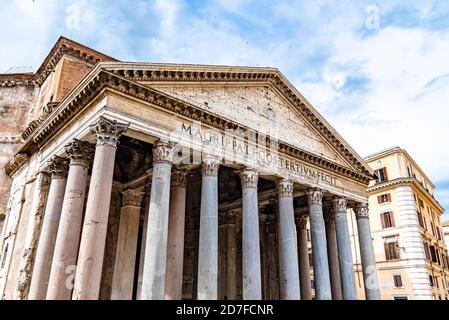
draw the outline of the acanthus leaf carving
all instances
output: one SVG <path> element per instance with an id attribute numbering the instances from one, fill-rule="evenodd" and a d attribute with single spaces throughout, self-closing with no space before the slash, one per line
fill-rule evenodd
<path id="1" fill-rule="evenodd" d="M 181 169 L 174 169 L 171 176 L 171 186 L 173 187 L 186 188 L 187 186 L 188 180 L 188 176 L 189 174 L 187 170 Z"/>
<path id="2" fill-rule="evenodd" d="M 110 120 L 102 116 L 101 116 L 96 123 L 91 126 L 91 132 L 96 136 L 97 142 L 97 146 L 107 145 L 117 147 L 120 137 L 123 133 L 127 131 L 129 124 L 121 124 L 114 120 Z"/>
<path id="3" fill-rule="evenodd" d="M 73 139 L 73 141 L 66 145 L 65 150 L 70 160 L 70 165 L 80 165 L 86 167 L 88 166 L 91 159 L 93 155 L 94 148 L 92 144 L 86 141 L 82 141 L 77 139 Z"/>
<path id="4" fill-rule="evenodd" d="M 368 219 L 369 217 L 369 212 L 368 205 L 366 204 L 359 204 L 355 206 L 354 210 L 356 218 L 357 219 Z"/>
<path id="5" fill-rule="evenodd" d="M 49 162 L 48 168 L 50 173 L 52 177 L 52 179 L 54 178 L 58 179 L 67 177 L 68 170 L 69 166 L 69 162 L 67 158 L 65 158 L 58 156 L 54 156 Z"/>
<path id="6" fill-rule="evenodd" d="M 242 188 L 257 188 L 258 182 L 258 176 L 259 176 L 258 172 L 252 169 L 245 168 L 239 172 L 240 178 L 241 178 Z"/>
<path id="7" fill-rule="evenodd" d="M 293 193 L 294 185 L 293 181 L 292 181 L 288 179 L 284 179 L 277 181 L 277 183 L 278 197 L 293 197 Z"/>
<path id="8" fill-rule="evenodd" d="M 318 205 L 322 205 L 323 192 L 322 190 L 313 188 L 306 191 L 306 193 L 309 205 L 318 204 Z"/>
<path id="9" fill-rule="evenodd" d="M 201 171 L 203 176 L 217 176 L 220 164 L 220 162 L 216 157 L 208 155 L 204 155 L 206 156 L 203 156 L 201 167 Z"/>

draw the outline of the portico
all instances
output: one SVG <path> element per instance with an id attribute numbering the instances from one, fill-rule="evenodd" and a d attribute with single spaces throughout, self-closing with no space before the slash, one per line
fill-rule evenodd
<path id="1" fill-rule="evenodd" d="M 46 117 L 23 146 L 23 151 L 31 152 L 40 145 L 40 156 L 31 159 L 39 172 L 51 172 L 50 190 L 54 190 L 46 200 L 44 224 L 39 233 L 38 254 L 31 277 L 30 299 L 291 299 L 355 299 L 355 282 L 346 216 L 353 207 L 357 215 L 366 283 L 370 283 L 367 298 L 379 298 L 373 252 L 369 249 L 371 234 L 366 222 L 369 218 L 365 189 L 373 174 L 363 161 L 276 69 L 231 67 L 233 68 L 115 63 L 99 63 L 62 103 Z M 312 245 L 310 260 L 307 245 L 307 222 L 309 222 Z M 65 164 L 64 170 L 54 171 L 55 163 Z M 18 163 L 12 175 L 20 176 L 21 170 Z"/>

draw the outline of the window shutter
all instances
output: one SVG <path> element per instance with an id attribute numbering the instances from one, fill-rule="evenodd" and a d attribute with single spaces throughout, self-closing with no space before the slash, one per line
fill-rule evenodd
<path id="1" fill-rule="evenodd" d="M 380 195 L 381 196 L 377 196 L 378 204 L 381 204 L 382 202 L 382 196 Z"/>
<path id="2" fill-rule="evenodd" d="M 389 192 L 387 195 L 388 202 L 391 202 L 391 195 Z"/>
<path id="3" fill-rule="evenodd" d="M 386 182 L 388 179 L 387 169 L 385 166 L 383 169 L 384 173 L 384 178 Z"/>
<path id="4" fill-rule="evenodd" d="M 384 243 L 384 248 L 386 260 L 390 260 L 389 253 L 388 243 Z"/>
<path id="5" fill-rule="evenodd" d="M 381 223 L 382 229 L 385 229 L 385 218 L 384 213 L 381 213 L 380 216 Z"/>
<path id="6" fill-rule="evenodd" d="M 391 227 L 395 227 L 394 215 L 392 211 L 390 211 L 389 214 L 391 223 Z"/>

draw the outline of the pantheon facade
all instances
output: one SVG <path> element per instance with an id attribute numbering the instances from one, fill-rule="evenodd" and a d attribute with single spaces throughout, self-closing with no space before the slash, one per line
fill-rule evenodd
<path id="1" fill-rule="evenodd" d="M 348 224 L 348 214 L 356 217 L 366 299 L 380 299 L 369 220 L 367 186 L 375 174 L 363 160 L 276 68 L 122 62 L 61 36 L 35 73 L 0 74 L 1 149 L 4 172 L 0 177 L 2 205 L 0 251 L 0 294 L 3 299 L 51 300 L 142 299 L 228 299 L 274 299 L 305 300 L 356 299 L 356 286 Z M 312 244 L 311 253 L 307 245 L 309 237 Z"/>

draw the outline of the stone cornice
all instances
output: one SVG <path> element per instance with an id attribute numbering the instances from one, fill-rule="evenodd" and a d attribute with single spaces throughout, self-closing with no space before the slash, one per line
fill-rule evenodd
<path id="1" fill-rule="evenodd" d="M 284 197 L 293 197 L 294 185 L 293 181 L 287 179 L 284 179 L 277 181 L 276 184 L 278 195 L 279 198 Z"/>
<path id="2" fill-rule="evenodd" d="M 186 102 L 154 89 L 132 81 L 97 67 L 94 71 L 81 82 L 79 86 L 72 91 L 43 122 L 39 124 L 39 128 L 29 135 L 18 152 L 24 152 L 31 153 L 50 139 L 53 135 L 70 121 L 79 112 L 90 102 L 98 96 L 104 89 L 108 88 L 139 99 L 176 113 L 196 121 L 198 121 L 218 129 L 238 129 L 246 131 L 252 131 L 251 129 L 244 127 L 233 121 L 215 115 Z M 318 166 L 345 177 L 366 184 L 372 179 L 368 171 L 361 173 L 316 155 L 283 142 L 279 142 L 279 151 L 285 154 Z M 337 142 L 336 138 L 332 141 Z M 303 108 L 308 109 L 304 105 Z"/>
<path id="3" fill-rule="evenodd" d="M 33 74 L 31 73 L 14 73 L 10 74 L 6 73 L 7 74 L 0 74 L 0 87 L 5 87 L 26 86 L 35 86 L 35 82 L 33 79 Z"/>
<path id="4" fill-rule="evenodd" d="M 53 111 L 57 106 L 59 102 L 50 102 L 45 106 L 44 106 L 42 114 L 36 119 L 31 121 L 28 125 L 27 127 L 21 134 L 22 139 L 24 140 L 28 139 L 31 135 L 39 126 Z"/>
<path id="5" fill-rule="evenodd" d="M 378 192 L 391 189 L 403 185 L 412 185 L 419 189 L 431 203 L 435 205 L 441 211 L 441 215 L 445 211 L 443 207 L 439 203 L 419 182 L 416 178 L 402 177 L 404 178 L 399 178 L 387 181 L 373 185 L 367 188 L 367 194 L 371 195 Z"/>
<path id="6" fill-rule="evenodd" d="M 26 153 L 18 153 L 5 165 L 4 170 L 5 174 L 11 176 L 18 171 L 23 164 L 26 163 L 29 157 Z"/>

